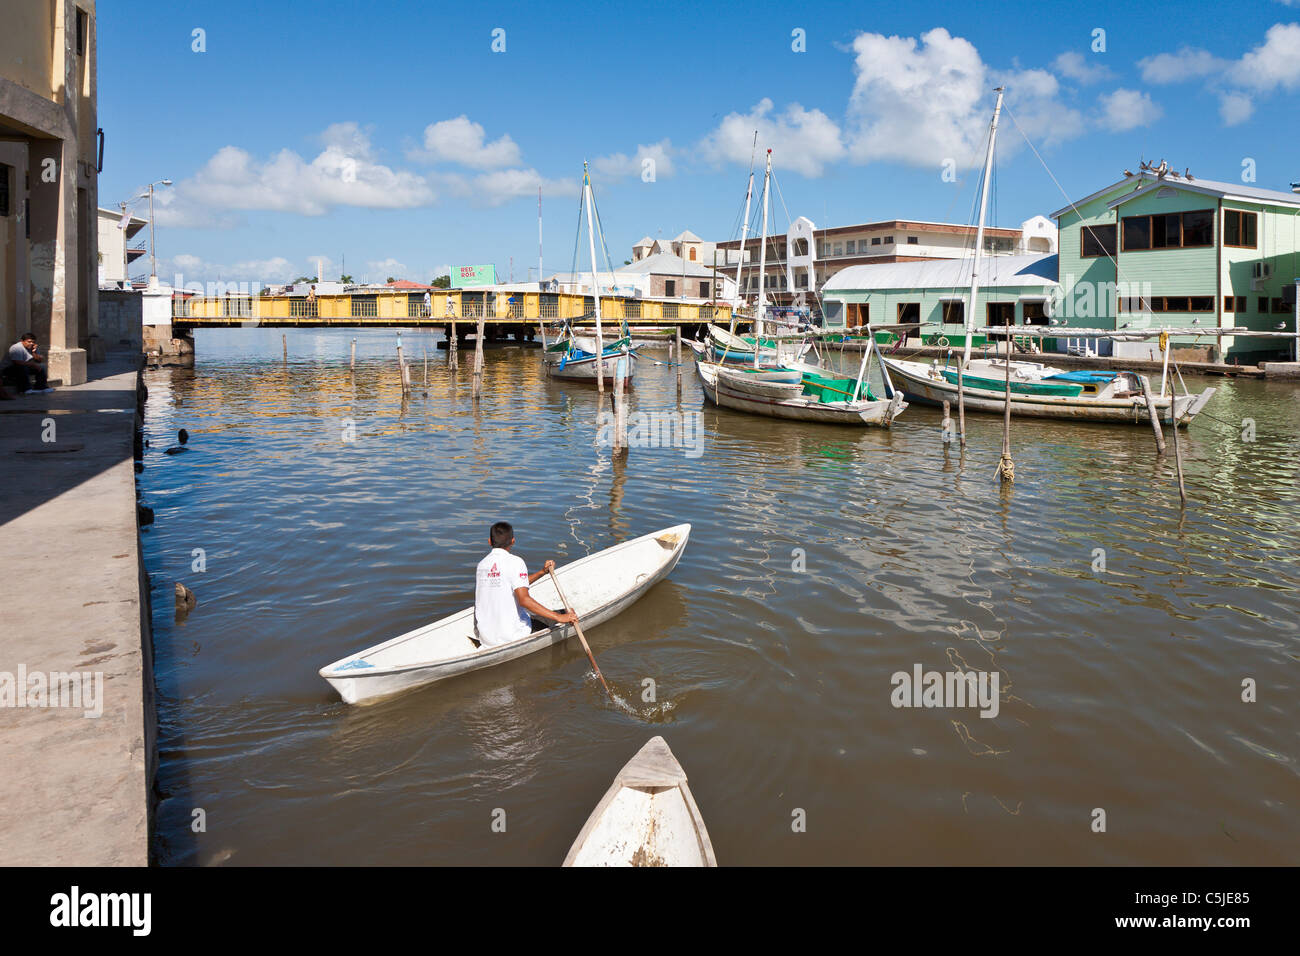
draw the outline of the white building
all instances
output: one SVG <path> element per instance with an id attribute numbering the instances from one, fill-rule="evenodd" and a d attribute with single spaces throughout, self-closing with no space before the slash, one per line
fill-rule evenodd
<path id="1" fill-rule="evenodd" d="M 124 216 L 123 210 L 98 207 L 97 227 L 98 241 L 98 285 L 100 289 L 113 289 L 130 288 L 129 266 L 138 259 L 148 255 L 146 238 L 136 238 L 148 224 L 147 220 L 131 215 Z"/>
<path id="2" fill-rule="evenodd" d="M 720 270 L 716 276 L 709 264 L 665 252 L 652 252 L 613 270 L 598 272 L 597 278 L 603 294 L 699 301 L 729 302 L 735 293 L 734 275 L 729 277 Z M 557 291 L 591 293 L 591 273 L 557 273 L 549 279 L 557 285 Z"/>
<path id="3" fill-rule="evenodd" d="M 685 230 L 677 236 L 669 240 L 644 237 L 632 246 L 633 264 L 652 255 L 664 254 L 681 257 L 689 262 L 699 263 L 711 267 L 717 243 L 705 241 L 689 230 Z M 719 265 L 727 261 L 719 251 L 718 258 Z"/>

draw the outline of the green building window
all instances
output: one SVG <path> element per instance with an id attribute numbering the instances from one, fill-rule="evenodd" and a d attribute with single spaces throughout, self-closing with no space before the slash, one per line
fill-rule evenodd
<path id="1" fill-rule="evenodd" d="M 1257 247 L 1257 217 L 1256 213 L 1234 210 L 1225 210 L 1224 217 L 1224 245 L 1252 249 Z"/>
<path id="2" fill-rule="evenodd" d="M 1149 307 L 1151 312 L 1214 312 L 1215 296 L 1156 296 L 1149 299 Z"/>
<path id="3" fill-rule="evenodd" d="M 1115 255 L 1117 226 L 1112 225 L 1105 226 L 1081 227 L 1081 257 L 1090 258 Z"/>
<path id="4" fill-rule="evenodd" d="M 1198 210 L 1186 212 L 1125 217 L 1122 221 L 1123 251 L 1139 251 L 1159 249 L 1206 247 L 1214 244 L 1214 210 Z"/>

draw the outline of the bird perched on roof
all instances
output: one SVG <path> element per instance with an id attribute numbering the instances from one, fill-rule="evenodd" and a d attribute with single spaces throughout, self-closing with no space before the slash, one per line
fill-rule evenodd
<path id="1" fill-rule="evenodd" d="M 1189 168 L 1185 168 L 1184 178 L 1190 181 L 1194 179 L 1194 178 L 1190 172 Z"/>
<path id="2" fill-rule="evenodd" d="M 1134 175 L 1130 170 L 1126 169 L 1125 169 L 1123 173 L 1123 174 L 1127 179 L 1127 177 L 1131 177 Z"/>

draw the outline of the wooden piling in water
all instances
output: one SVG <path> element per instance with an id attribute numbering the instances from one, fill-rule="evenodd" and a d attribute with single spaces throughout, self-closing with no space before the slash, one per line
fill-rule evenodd
<path id="1" fill-rule="evenodd" d="M 409 375 L 404 358 L 400 335 L 400 333 L 397 338 L 397 358 L 399 369 L 399 374 L 402 392 L 404 396 L 409 393 L 410 386 L 409 379 Z"/>
<path id="2" fill-rule="evenodd" d="M 458 339 L 456 322 L 453 321 L 450 328 L 451 330 L 449 342 L 449 367 L 454 370 L 458 368 Z"/>
<path id="3" fill-rule="evenodd" d="M 287 363 L 287 334 L 282 332 L 282 341 L 283 357 L 283 361 Z"/>
<path id="4" fill-rule="evenodd" d="M 422 348 L 423 356 L 424 374 L 423 387 L 427 394 L 429 383 L 429 372 L 427 348 Z"/>
<path id="5" fill-rule="evenodd" d="M 948 400 L 944 400 L 942 406 L 943 415 L 941 425 L 942 442 L 946 447 L 951 441 L 951 433 L 952 423 L 950 415 L 951 404 Z"/>
<path id="6" fill-rule="evenodd" d="M 1169 385 L 1170 398 L 1171 432 L 1176 469 L 1176 473 L 1181 505 L 1185 509 L 1187 500 L 1182 463 L 1176 405 L 1177 394 L 1171 379 Z M 1167 373 L 1162 371 L 1162 398 L 1164 393 L 1164 383 L 1167 379 Z M 1165 360 L 1167 365 L 1169 355 L 1169 349 L 1165 348 Z"/>
<path id="7" fill-rule="evenodd" d="M 1166 447 L 1161 428 L 1159 416 L 1154 397 L 1152 393 L 1151 384 L 1147 376 L 1143 375 L 1139 377 L 1152 426 L 1158 454 L 1162 456 L 1166 453 Z"/>
<path id="8" fill-rule="evenodd" d="M 1173 414 L 1174 407 L 1171 401 L 1171 428 L 1178 487 L 1180 496 L 1181 506 L 1185 508 L 1187 503 L 1187 494 L 1185 488 L 1177 421 Z"/>
<path id="9" fill-rule="evenodd" d="M 480 396 L 481 392 L 484 362 L 483 349 L 485 329 L 484 324 L 484 318 L 481 314 L 478 318 L 473 375 L 473 397 L 476 401 Z"/>
<path id="10" fill-rule="evenodd" d="M 354 337 L 351 341 L 350 356 L 350 369 L 354 370 L 355 366 L 356 340 Z"/>
<path id="11" fill-rule="evenodd" d="M 680 401 L 682 388 L 682 346 L 681 329 L 680 324 L 675 326 L 675 341 L 676 385 L 677 397 Z"/>
<path id="12" fill-rule="evenodd" d="M 966 443 L 965 414 L 964 397 L 964 382 L 963 367 L 959 360 L 957 374 L 958 396 L 958 415 L 959 445 L 960 449 L 964 450 Z"/>
<path id="13" fill-rule="evenodd" d="M 614 452 L 618 453 L 627 451 L 626 422 L 626 401 L 624 390 L 626 385 L 627 357 L 622 355 L 616 360 L 614 374 L 613 394 L 614 416 Z"/>
<path id="14" fill-rule="evenodd" d="M 1014 481 L 1014 463 L 1011 457 L 1010 444 L 1011 409 L 1010 374 L 1010 340 L 1008 335 L 1008 348 L 1005 361 L 1004 423 L 1002 453 L 999 468 L 1000 479 L 1005 483 Z"/>

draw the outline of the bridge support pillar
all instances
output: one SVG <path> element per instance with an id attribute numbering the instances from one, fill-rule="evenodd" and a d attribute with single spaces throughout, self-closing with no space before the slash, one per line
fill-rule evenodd
<path id="1" fill-rule="evenodd" d="M 181 364 L 193 360 L 195 351 L 192 330 L 184 328 L 175 328 L 170 324 L 143 325 L 143 349 L 152 362 L 164 364 Z"/>

